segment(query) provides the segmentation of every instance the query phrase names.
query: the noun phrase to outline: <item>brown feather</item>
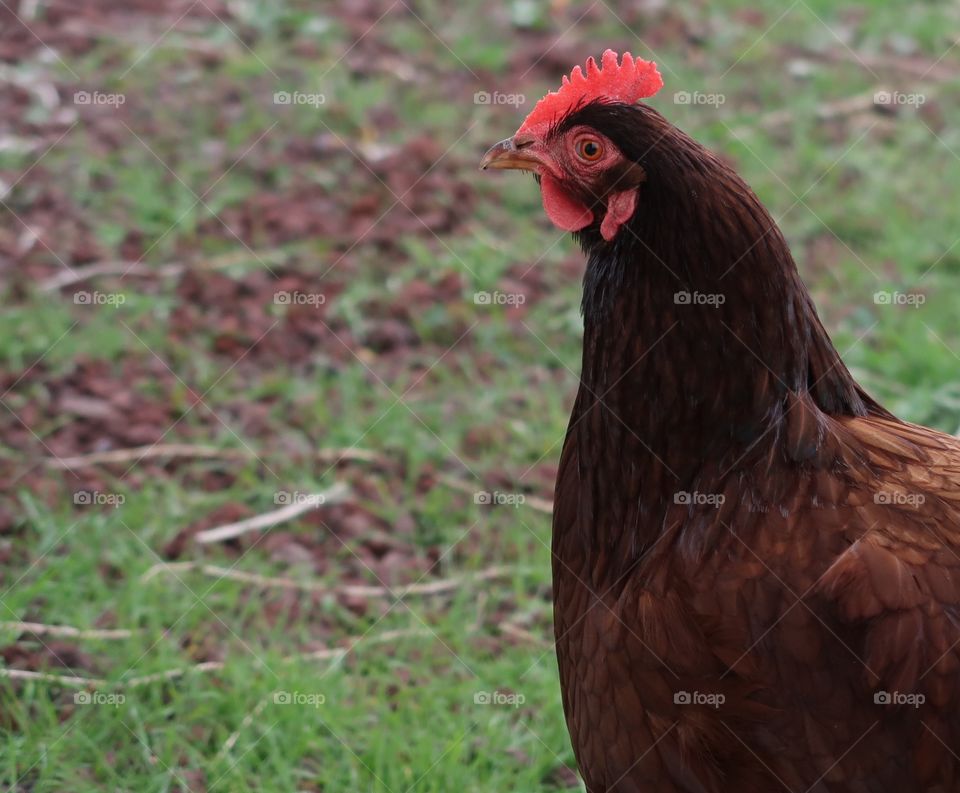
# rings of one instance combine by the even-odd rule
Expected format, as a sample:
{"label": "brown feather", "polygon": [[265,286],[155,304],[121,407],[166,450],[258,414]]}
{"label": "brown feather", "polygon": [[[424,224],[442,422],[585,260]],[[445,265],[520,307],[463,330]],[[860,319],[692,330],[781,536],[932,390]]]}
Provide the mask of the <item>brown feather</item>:
{"label": "brown feather", "polygon": [[[648,175],[636,215],[609,244],[593,226],[577,234],[588,255],[582,381],[559,463],[553,528],[555,627],[565,714],[578,763],[590,793],[637,791],[705,793],[793,790],[803,793],[943,792],[956,790],[960,722],[960,440],[891,417],[856,384],[825,332],[777,226],[749,189],[728,167],[647,107],[587,105],[557,125],[593,125]],[[721,306],[677,305],[673,295],[681,290],[724,294]]]}

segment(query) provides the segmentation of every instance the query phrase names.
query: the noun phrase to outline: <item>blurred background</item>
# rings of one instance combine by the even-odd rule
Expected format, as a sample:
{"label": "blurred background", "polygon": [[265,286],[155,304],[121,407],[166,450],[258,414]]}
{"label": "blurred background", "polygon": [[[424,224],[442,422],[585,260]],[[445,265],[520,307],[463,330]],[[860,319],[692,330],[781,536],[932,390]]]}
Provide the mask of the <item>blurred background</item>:
{"label": "blurred background", "polygon": [[0,701],[0,786],[12,791],[553,791],[579,788],[561,710],[551,638],[549,522],[552,482],[579,369],[581,253],[544,216],[533,180],[475,169],[485,147],[513,132],[535,101],[574,65],[611,47],[657,61],[667,86],[650,104],[734,164],[781,223],[827,326],[859,380],[897,414],[953,433],[960,427],[960,223],[956,214],[960,170],[960,7],[954,2],[837,3],[833,0],[637,2],[362,0],[345,4],[240,0],[0,0]]}

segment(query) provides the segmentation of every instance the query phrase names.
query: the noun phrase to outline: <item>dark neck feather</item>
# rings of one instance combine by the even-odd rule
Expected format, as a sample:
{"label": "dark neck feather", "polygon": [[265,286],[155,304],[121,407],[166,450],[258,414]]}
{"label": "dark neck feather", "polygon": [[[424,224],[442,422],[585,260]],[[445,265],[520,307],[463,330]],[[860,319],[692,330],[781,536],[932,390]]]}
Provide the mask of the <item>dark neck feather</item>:
{"label": "dark neck feather", "polygon": [[[607,512],[613,522],[637,523],[644,514],[659,521],[676,491],[722,487],[721,474],[770,456],[800,464],[815,453],[825,415],[859,415],[883,411],[864,394],[845,367],[819,319],[780,230],[754,194],[730,168],[647,107],[610,111],[602,108],[594,124],[648,171],[635,216],[609,245],[594,225],[577,235],[588,256],[582,303],[585,323],[582,380],[573,418],[581,472],[639,502],[638,513],[626,502],[621,516]],[[803,415],[808,418],[807,439],[792,443],[790,425]]]}

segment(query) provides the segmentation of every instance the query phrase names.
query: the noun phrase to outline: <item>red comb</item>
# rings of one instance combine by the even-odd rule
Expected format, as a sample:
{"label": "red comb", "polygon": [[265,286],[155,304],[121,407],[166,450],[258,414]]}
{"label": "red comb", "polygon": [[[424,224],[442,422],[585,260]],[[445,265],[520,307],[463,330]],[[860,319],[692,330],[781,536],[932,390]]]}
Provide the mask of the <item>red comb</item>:
{"label": "red comb", "polygon": [[664,85],[655,63],[633,58],[629,52],[623,54],[622,62],[618,63],[618,54],[608,48],[603,54],[600,68],[592,57],[587,59],[585,76],[579,65],[572,70],[570,77],[564,76],[559,90],[548,94],[538,101],[517,132],[524,132],[540,125],[553,123],[577,105],[595,100],[633,104],[639,99],[654,95]]}

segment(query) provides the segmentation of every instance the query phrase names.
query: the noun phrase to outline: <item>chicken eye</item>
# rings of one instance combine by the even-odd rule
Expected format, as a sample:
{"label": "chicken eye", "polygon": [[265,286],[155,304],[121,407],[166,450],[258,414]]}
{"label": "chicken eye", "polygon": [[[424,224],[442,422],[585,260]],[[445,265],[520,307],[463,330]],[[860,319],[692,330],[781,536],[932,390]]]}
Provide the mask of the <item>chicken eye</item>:
{"label": "chicken eye", "polygon": [[586,161],[593,162],[599,160],[603,154],[603,147],[601,143],[595,139],[591,138],[583,138],[576,142],[575,149],[578,157]]}

